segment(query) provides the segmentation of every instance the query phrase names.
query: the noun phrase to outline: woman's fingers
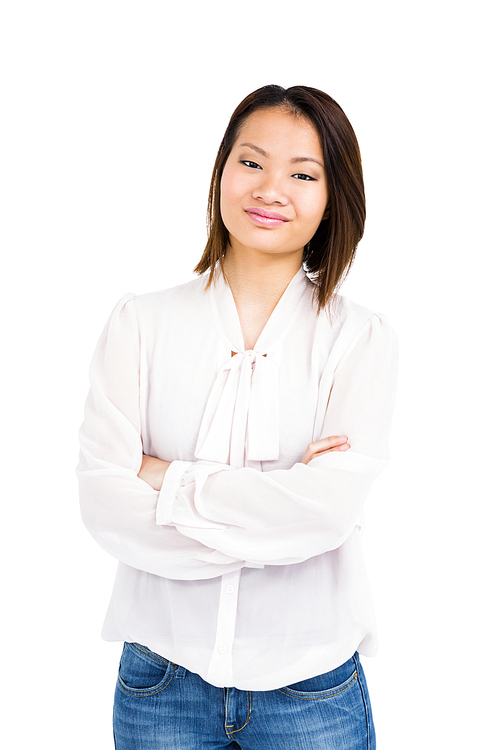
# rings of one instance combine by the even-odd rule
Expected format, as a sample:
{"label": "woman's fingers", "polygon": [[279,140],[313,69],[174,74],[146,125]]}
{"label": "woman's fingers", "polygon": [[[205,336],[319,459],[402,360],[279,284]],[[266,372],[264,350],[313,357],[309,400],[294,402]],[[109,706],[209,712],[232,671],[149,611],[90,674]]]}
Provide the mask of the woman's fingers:
{"label": "woman's fingers", "polygon": [[330,436],[317,441],[310,443],[302,459],[302,463],[307,464],[315,457],[322,454],[335,451],[343,451],[348,450],[350,446],[347,441],[348,440],[347,436]]}
{"label": "woman's fingers", "polygon": [[166,471],[171,463],[154,457],[143,454],[143,458],[140,471],[139,470],[138,477],[140,478],[151,486],[155,490],[159,491],[161,489]]}

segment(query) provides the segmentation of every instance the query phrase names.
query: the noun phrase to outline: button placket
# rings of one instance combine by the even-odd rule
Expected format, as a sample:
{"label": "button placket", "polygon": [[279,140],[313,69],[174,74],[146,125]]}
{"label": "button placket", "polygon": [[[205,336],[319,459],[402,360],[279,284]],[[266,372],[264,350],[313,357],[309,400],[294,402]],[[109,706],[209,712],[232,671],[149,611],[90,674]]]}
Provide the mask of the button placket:
{"label": "button placket", "polygon": [[221,686],[232,683],[232,648],[234,640],[240,571],[221,575],[221,581],[218,616],[215,642],[207,677],[208,681],[213,684]]}

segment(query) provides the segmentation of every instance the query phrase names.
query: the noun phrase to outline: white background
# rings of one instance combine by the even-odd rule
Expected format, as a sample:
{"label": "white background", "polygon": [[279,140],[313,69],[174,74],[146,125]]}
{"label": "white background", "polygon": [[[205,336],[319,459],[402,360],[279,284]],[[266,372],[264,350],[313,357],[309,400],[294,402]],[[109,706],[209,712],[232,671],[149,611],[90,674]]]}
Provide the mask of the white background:
{"label": "white background", "polygon": [[498,322],[496,296],[498,269],[498,118],[493,2],[400,2],[200,3],[6,0],[0,18],[1,91],[2,333],[2,508],[3,602],[2,708],[8,706],[1,732],[10,748],[112,749],[111,709],[120,645],[101,642],[100,631],[114,575],[115,561],[96,545],[81,524],[74,471],[90,359],[100,332],[114,304],[126,292],[143,293],[187,281],[204,247],[206,198],[215,153],[232,110],[247,93],[267,83],[311,85],[329,92],[344,108],[358,135],[364,162],[368,210],[366,234],[343,292],[359,303],[388,315],[401,342],[400,388],[392,439],[393,462],[376,484],[368,502],[366,548],[380,628],[380,649],[376,659],[365,659],[381,750],[493,747],[497,739],[496,682],[498,565],[494,553],[497,542]]}

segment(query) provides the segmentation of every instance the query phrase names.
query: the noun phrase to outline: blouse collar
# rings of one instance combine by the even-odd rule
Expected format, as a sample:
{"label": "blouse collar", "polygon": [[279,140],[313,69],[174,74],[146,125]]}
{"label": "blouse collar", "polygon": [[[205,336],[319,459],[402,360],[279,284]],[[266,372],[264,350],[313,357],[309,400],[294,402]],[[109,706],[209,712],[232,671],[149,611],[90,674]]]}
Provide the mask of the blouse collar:
{"label": "blouse collar", "polygon": [[[291,329],[304,305],[311,300],[311,292],[312,284],[301,267],[289,283],[270,316],[253,349],[256,354],[269,354]],[[229,350],[238,353],[245,352],[243,337],[238,314],[232,291],[219,270],[214,283],[209,288],[210,302],[217,329]]]}
{"label": "blouse collar", "polygon": [[277,346],[290,330],[306,304],[311,302],[311,284],[302,267],[293,278],[277,304],[253,349],[245,350],[238,314],[231,290],[220,272],[215,282],[209,289],[210,301],[217,330],[226,345],[229,357],[220,370],[214,383],[205,408],[195,452],[196,458],[230,465],[239,469],[251,461],[270,461],[279,459],[279,374],[278,365],[272,355]]}

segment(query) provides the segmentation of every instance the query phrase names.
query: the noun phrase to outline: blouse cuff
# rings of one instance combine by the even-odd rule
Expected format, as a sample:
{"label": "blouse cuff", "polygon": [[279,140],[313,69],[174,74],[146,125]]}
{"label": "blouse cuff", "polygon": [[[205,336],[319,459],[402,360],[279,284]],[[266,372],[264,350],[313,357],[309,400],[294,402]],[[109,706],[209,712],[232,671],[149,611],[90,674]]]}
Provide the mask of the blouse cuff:
{"label": "blouse cuff", "polygon": [[171,525],[173,516],[173,505],[185,471],[193,464],[188,461],[174,460],[170,465],[166,471],[161,489],[159,495],[156,510],[156,525]]}

